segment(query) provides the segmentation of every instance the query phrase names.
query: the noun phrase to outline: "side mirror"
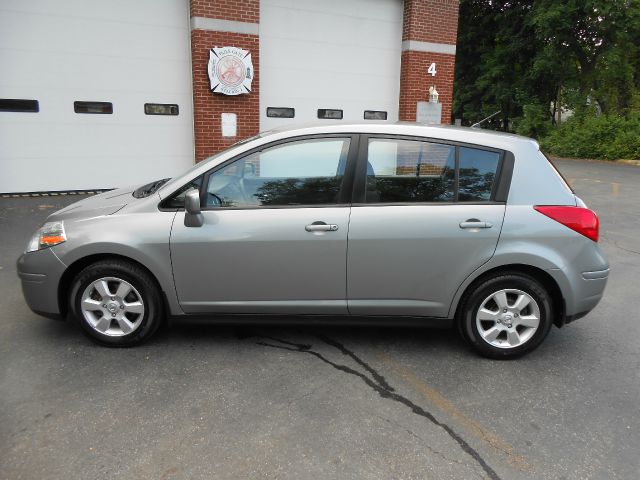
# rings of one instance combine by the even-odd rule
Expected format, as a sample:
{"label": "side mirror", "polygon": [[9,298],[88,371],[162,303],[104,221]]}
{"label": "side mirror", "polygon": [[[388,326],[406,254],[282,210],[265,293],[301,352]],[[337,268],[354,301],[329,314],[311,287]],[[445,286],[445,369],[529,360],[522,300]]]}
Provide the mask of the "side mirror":
{"label": "side mirror", "polygon": [[196,189],[191,189],[185,193],[185,212],[184,225],[187,227],[199,227],[203,225],[204,219],[201,212],[199,191]]}

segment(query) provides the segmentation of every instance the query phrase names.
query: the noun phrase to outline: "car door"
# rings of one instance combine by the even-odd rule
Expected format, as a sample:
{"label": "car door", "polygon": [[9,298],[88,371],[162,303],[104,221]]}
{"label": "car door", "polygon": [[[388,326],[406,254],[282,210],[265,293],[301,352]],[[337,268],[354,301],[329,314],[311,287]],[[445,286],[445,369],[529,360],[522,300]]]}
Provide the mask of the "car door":
{"label": "car door", "polygon": [[170,240],[171,258],[175,284],[180,304],[186,313],[223,312],[238,313],[313,314],[346,314],[346,256],[348,223],[350,208],[351,175],[346,175],[350,148],[354,140],[349,136],[299,138],[262,147],[215,168],[198,180],[204,223],[201,227],[187,227],[184,223],[185,212],[181,209],[175,217]]}
{"label": "car door", "polygon": [[506,204],[496,200],[497,178],[503,155],[500,151],[478,147],[461,146],[423,139],[394,137],[367,136],[360,139],[360,159],[356,176],[348,239],[347,279],[348,307],[351,314],[407,315],[445,317],[457,288],[469,274],[491,258],[495,250],[502,225]]}

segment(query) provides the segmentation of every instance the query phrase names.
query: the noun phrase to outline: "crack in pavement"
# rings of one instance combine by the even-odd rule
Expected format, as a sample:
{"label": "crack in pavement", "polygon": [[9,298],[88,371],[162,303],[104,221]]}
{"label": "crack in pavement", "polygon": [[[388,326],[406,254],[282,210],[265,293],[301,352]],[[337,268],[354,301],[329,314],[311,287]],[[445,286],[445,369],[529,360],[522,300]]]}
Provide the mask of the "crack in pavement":
{"label": "crack in pavement", "polygon": [[297,353],[305,353],[313,356],[337,370],[358,377],[383,398],[392,400],[408,407],[413,413],[426,419],[436,426],[444,430],[461,448],[465,452],[475,460],[491,480],[500,480],[498,474],[493,470],[476,450],[447,424],[438,420],[433,414],[417,405],[407,398],[395,392],[383,376],[354,353],[338,342],[322,335],[315,335],[322,341],[328,345],[337,349],[344,355],[349,357],[371,374],[371,379],[365,374],[346,365],[335,363],[318,352],[312,350],[312,345],[291,342],[274,337],[262,335],[252,335],[281,344],[279,345],[262,341],[255,342],[259,345],[267,347],[285,350]]}
{"label": "crack in pavement", "polygon": [[472,465],[467,465],[466,463],[454,458],[449,457],[427,444],[427,441],[416,433],[395,421],[378,415],[378,419],[379,418],[394,426],[403,430],[413,437],[422,442],[422,446],[429,450],[433,454],[443,459],[444,461],[457,464],[458,465],[466,467],[471,467],[475,475],[480,478],[484,477],[478,472],[476,464]]}

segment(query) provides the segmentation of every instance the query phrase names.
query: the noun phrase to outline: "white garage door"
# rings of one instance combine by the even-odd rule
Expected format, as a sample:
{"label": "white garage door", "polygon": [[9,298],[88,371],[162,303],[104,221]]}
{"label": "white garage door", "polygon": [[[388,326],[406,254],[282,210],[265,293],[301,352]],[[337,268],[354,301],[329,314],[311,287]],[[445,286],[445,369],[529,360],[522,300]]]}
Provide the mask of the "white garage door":
{"label": "white garage door", "polygon": [[[363,122],[365,111],[387,112],[387,121],[397,121],[398,113],[403,10],[403,0],[262,0],[260,32],[260,82],[261,130],[294,123],[323,122]],[[267,111],[270,107],[295,109],[294,118],[280,118],[268,116]],[[331,110],[320,113],[328,116],[339,115],[335,110],[342,111],[342,120],[318,120],[318,110]],[[292,110],[275,110],[271,108],[269,115],[289,115]]]}
{"label": "white garage door", "polygon": [[[40,105],[37,113],[0,111],[0,192],[15,192],[109,188],[134,184],[174,175],[193,163],[193,126],[190,61],[188,0],[29,0],[3,0],[0,4],[0,99],[36,99]],[[75,101],[96,101],[112,103],[113,114],[75,113]],[[145,103],[178,105],[179,115],[146,115]],[[108,110],[108,104],[88,107]],[[80,111],[88,106],[79,104]]]}

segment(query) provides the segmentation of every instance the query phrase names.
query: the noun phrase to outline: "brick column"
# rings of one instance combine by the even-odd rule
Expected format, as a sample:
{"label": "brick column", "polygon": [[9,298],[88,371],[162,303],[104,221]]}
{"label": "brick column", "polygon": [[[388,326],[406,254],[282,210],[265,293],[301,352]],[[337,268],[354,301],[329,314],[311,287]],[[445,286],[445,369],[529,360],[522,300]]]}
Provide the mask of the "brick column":
{"label": "brick column", "polygon": [[[439,94],[439,100],[442,104],[442,124],[451,124],[451,115],[455,58],[455,51],[457,36],[459,0],[405,0],[404,7],[400,92],[399,119],[406,121],[416,121],[416,102],[428,100],[430,86],[435,86]],[[431,76],[427,71],[429,64],[436,62],[436,76]]]}
{"label": "brick column", "polygon": [[[195,160],[199,161],[223,149],[241,139],[257,134],[259,130],[259,40],[258,32],[259,16],[259,0],[190,0],[191,29],[191,44],[194,108]],[[207,69],[210,48],[226,46],[238,47],[250,51],[254,68],[254,76],[251,93],[234,96],[228,96],[211,92]],[[221,113],[237,113],[237,137],[222,137],[221,130]]]}

